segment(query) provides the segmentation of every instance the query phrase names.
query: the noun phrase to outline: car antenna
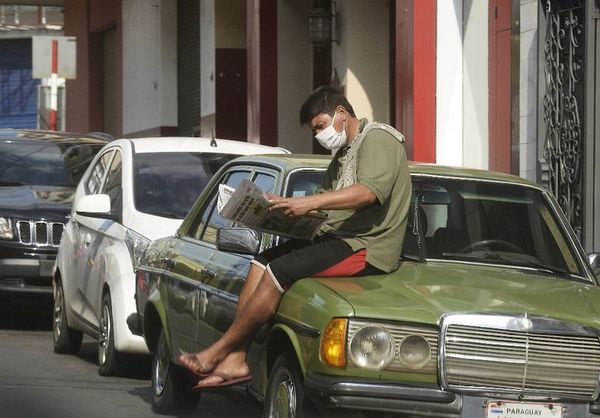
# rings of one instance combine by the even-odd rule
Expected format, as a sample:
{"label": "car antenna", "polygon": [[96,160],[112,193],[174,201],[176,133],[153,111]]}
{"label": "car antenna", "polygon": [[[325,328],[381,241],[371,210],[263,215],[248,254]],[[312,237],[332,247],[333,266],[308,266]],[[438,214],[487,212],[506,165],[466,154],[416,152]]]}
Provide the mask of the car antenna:
{"label": "car antenna", "polygon": [[218,146],[216,141],[215,136],[214,127],[211,131],[211,139],[210,146],[212,147],[216,147]]}
{"label": "car antenna", "polygon": [[420,204],[423,200],[424,196],[417,194],[415,197],[414,209],[413,218],[413,232],[417,237],[417,243],[419,254],[419,262],[425,262],[425,249],[423,245],[425,240],[424,234],[422,228],[421,221],[419,216],[419,212]]}

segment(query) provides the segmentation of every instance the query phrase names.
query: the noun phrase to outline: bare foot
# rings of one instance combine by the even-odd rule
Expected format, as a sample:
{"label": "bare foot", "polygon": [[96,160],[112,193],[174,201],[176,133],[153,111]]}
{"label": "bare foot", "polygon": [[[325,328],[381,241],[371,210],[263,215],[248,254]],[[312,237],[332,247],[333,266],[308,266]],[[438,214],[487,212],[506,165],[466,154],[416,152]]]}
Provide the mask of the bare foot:
{"label": "bare foot", "polygon": [[217,367],[213,370],[207,376],[199,381],[196,388],[201,388],[205,385],[212,385],[224,382],[226,380],[225,376],[229,379],[238,379],[249,375],[249,368],[246,362],[246,355],[245,351],[234,351],[225,357],[225,359],[219,363]]}
{"label": "bare foot", "polygon": [[186,353],[182,352],[178,359],[181,364],[194,374],[201,377],[213,371],[217,367],[223,356],[216,356],[211,354],[209,349],[196,353]]}

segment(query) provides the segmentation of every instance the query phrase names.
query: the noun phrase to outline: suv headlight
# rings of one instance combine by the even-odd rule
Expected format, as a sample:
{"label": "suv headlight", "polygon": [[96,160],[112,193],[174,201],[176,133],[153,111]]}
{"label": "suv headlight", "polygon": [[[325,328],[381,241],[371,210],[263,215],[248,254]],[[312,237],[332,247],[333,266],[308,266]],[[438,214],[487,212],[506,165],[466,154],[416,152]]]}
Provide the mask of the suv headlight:
{"label": "suv headlight", "polygon": [[9,240],[14,238],[14,232],[12,226],[12,222],[10,218],[0,217],[0,239],[5,239]]}
{"label": "suv headlight", "polygon": [[125,243],[128,249],[131,258],[132,264],[134,268],[138,267],[141,257],[151,241],[145,237],[137,233],[130,230],[127,230],[125,237]]}
{"label": "suv headlight", "polygon": [[395,345],[394,338],[390,332],[384,327],[376,325],[368,325],[359,329],[352,337],[349,344],[349,356],[351,360],[356,366],[365,368],[380,369],[385,367],[393,360],[395,353]]}

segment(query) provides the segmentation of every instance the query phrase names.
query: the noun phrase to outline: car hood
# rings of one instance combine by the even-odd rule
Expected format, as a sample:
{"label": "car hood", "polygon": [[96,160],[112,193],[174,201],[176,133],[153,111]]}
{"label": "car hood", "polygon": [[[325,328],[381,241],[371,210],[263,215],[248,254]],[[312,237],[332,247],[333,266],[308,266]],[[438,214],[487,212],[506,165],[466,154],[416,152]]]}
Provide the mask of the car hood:
{"label": "car hood", "polygon": [[433,324],[438,324],[441,317],[446,314],[475,312],[486,313],[523,314],[546,316],[581,323],[600,328],[600,290],[597,286],[540,274],[535,272],[502,267],[434,262],[423,263],[405,262],[396,272],[385,275],[354,278],[327,278],[315,279],[347,300],[353,307],[356,317],[373,318]]}
{"label": "car hood", "polygon": [[71,208],[73,200],[74,189],[70,187],[42,186],[20,186],[18,187],[0,187],[0,214],[4,216],[42,218],[56,216],[56,214],[67,215]]}

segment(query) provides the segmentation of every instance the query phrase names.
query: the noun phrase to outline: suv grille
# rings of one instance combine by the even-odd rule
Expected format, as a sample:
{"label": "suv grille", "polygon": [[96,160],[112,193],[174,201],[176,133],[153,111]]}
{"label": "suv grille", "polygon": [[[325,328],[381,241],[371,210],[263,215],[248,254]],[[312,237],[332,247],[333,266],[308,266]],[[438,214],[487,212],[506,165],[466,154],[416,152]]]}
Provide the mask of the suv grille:
{"label": "suv grille", "polygon": [[20,243],[37,245],[42,246],[51,246],[56,247],[59,245],[62,234],[65,225],[59,222],[35,221],[17,221],[18,238]]}
{"label": "suv grille", "polygon": [[600,373],[600,341],[596,335],[572,335],[545,331],[492,328],[467,324],[449,324],[445,330],[442,343],[444,347],[443,374],[446,385],[451,388],[484,392],[491,391],[568,396],[575,398],[593,399],[596,394]]}

